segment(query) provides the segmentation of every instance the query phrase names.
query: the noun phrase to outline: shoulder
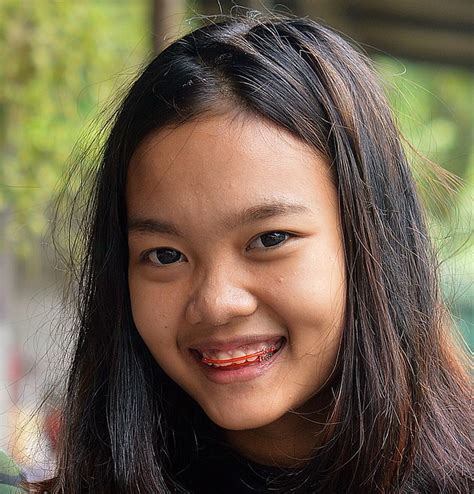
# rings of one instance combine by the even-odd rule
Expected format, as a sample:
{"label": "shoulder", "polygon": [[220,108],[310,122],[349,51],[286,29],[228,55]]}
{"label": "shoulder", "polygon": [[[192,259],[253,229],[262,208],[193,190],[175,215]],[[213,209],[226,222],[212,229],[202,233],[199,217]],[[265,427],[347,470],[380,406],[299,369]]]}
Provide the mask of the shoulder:
{"label": "shoulder", "polygon": [[19,487],[19,484],[24,478],[20,469],[6,453],[0,450],[0,494],[19,494],[26,493],[27,491]]}

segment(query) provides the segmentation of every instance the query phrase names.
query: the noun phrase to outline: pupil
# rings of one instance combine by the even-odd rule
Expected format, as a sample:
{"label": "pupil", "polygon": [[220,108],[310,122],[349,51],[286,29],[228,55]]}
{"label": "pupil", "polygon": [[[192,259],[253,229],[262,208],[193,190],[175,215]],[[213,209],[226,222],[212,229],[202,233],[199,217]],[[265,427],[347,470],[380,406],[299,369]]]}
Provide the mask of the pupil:
{"label": "pupil", "polygon": [[286,236],[286,234],[285,233],[277,232],[272,232],[274,233],[270,233],[262,235],[261,240],[262,244],[266,247],[270,247],[278,244],[285,240]]}
{"label": "pupil", "polygon": [[180,258],[180,253],[175,250],[168,249],[164,249],[164,250],[159,251],[155,254],[158,260],[161,264],[168,264],[173,263],[179,260]]}

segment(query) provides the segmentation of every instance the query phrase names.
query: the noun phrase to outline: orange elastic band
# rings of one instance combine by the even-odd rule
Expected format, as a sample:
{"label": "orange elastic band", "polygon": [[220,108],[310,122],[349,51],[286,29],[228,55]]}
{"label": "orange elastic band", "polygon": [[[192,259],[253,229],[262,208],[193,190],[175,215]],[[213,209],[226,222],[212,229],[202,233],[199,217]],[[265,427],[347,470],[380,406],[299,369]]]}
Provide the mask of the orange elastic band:
{"label": "orange elastic band", "polygon": [[247,355],[240,357],[231,358],[222,360],[203,358],[201,360],[206,363],[220,364],[225,363],[229,363],[241,361],[241,360],[251,358],[257,356],[263,355],[273,350],[271,349],[265,349],[253,354]]}

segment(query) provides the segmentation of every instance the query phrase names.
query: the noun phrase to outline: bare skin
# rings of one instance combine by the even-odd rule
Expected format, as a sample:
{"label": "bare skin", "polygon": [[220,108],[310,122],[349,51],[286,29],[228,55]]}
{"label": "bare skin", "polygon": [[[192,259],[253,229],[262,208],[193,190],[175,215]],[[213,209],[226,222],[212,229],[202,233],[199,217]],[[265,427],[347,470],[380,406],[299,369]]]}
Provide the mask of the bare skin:
{"label": "bare skin", "polygon": [[[322,442],[322,433],[323,427],[326,422],[331,402],[330,389],[327,388],[305,404],[299,409],[288,413],[275,422],[264,427],[249,430],[235,431],[228,430],[225,435],[229,443],[245,457],[261,464],[274,466],[297,467],[308,461],[315,446],[319,446]],[[323,401],[327,401],[327,406],[321,407]]]}
{"label": "bare skin", "polygon": [[[127,205],[129,221],[129,284],[134,321],[142,337],[161,368],[199,404],[211,420],[223,429],[230,444],[247,457],[266,464],[292,465],[308,457],[318,441],[318,435],[327,410],[328,396],[319,392],[333,374],[343,328],[345,297],[345,269],[336,192],[327,163],[296,138],[267,122],[245,115],[210,115],[174,128],[163,129],[150,136],[139,146],[130,165],[127,183]],[[239,338],[280,338],[284,343],[269,367],[251,378],[219,381],[224,371],[215,371],[217,383],[194,352],[211,341],[226,344]]]}

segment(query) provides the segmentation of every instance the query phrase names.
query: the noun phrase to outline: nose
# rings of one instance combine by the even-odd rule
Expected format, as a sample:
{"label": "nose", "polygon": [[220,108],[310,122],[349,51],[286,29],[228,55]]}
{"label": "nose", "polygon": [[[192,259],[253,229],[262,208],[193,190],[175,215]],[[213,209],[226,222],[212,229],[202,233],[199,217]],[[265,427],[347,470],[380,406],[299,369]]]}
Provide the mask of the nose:
{"label": "nose", "polygon": [[239,278],[239,273],[234,269],[221,265],[201,274],[187,303],[185,316],[188,322],[193,325],[202,324],[217,326],[227,325],[233,318],[249,316],[254,313],[257,307],[257,299],[249,290]]}

